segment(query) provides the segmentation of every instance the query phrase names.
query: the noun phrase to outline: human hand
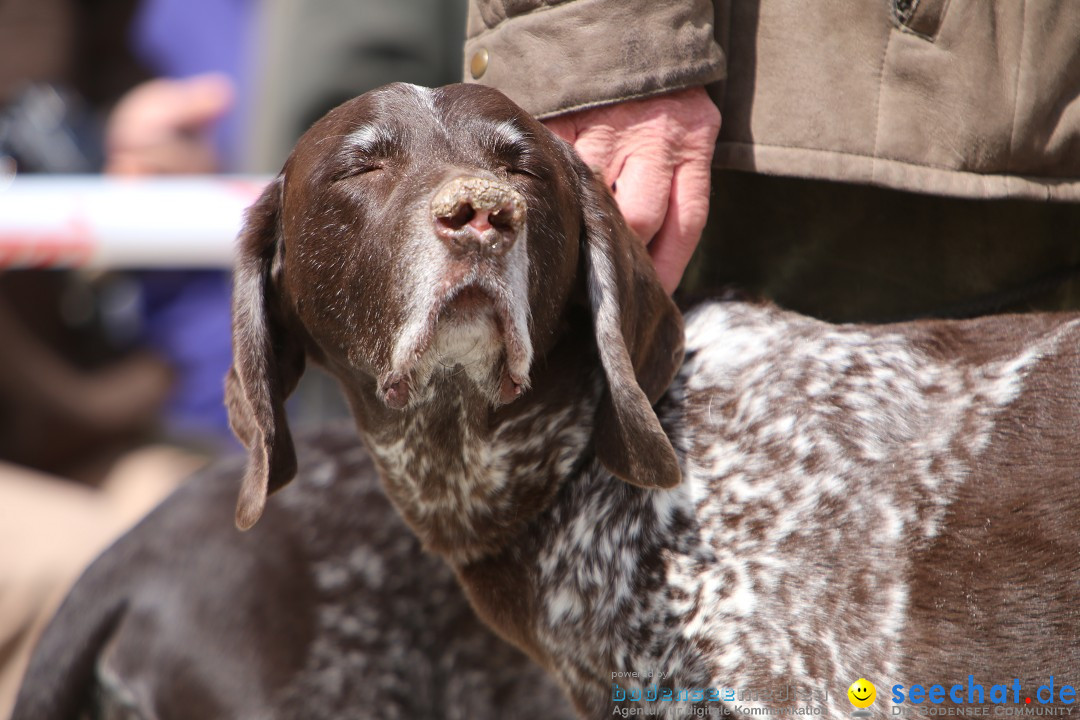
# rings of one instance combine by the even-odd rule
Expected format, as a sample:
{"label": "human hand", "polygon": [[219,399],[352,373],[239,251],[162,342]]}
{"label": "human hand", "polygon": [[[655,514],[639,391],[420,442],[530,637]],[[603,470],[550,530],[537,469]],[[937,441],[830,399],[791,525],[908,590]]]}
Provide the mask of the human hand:
{"label": "human hand", "polygon": [[571,144],[587,164],[601,172],[605,180],[614,190],[614,196],[630,227],[647,245],[662,284],[669,293],[675,290],[699,240],[708,216],[711,163],[721,119],[719,111],[702,87],[698,87],[581,111],[549,119],[545,123],[553,132]]}
{"label": "human hand", "polygon": [[210,136],[212,125],[232,106],[234,93],[232,82],[223,75],[210,73],[178,80],[158,79],[143,83],[126,93],[111,114],[106,129],[106,173],[118,175],[179,174],[211,173],[218,169],[218,160]]}

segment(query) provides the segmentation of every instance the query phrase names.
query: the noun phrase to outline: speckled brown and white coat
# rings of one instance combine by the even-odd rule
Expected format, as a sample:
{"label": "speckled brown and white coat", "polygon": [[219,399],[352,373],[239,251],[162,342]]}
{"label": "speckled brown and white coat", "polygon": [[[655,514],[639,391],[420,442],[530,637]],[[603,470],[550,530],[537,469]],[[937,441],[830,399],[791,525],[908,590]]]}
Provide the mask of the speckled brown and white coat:
{"label": "speckled brown and white coat", "polygon": [[[885,689],[896,683],[963,681],[971,673],[1033,681],[1080,671],[1080,618],[1073,609],[1080,586],[1080,449],[1073,440],[1080,403],[1080,324],[1069,316],[1035,316],[883,326],[832,326],[766,305],[729,300],[702,304],[683,317],[659,287],[644,251],[629,234],[609,195],[565,145],[496,91],[472,85],[428,90],[398,84],[364,95],[330,113],[301,140],[281,175],[250,213],[240,249],[235,306],[235,359],[228,386],[234,425],[252,453],[236,517],[245,526],[257,521],[268,493],[291,479],[295,467],[282,404],[309,356],[339,378],[394,503],[427,547],[450,561],[480,617],[557,676],[584,717],[612,714],[612,673],[655,674],[672,688],[803,688],[823,694],[826,717],[846,712],[845,688],[861,676]],[[502,187],[498,203],[472,195],[463,177]]]}

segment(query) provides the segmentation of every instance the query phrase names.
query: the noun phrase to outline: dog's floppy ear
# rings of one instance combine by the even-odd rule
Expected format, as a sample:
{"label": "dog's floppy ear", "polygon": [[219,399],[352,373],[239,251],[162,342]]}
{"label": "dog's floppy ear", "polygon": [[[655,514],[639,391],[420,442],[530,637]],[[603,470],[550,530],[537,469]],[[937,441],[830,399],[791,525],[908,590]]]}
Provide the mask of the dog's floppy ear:
{"label": "dog's floppy ear", "polygon": [[633,236],[605,185],[590,171],[581,164],[578,171],[585,227],[584,250],[588,295],[599,353],[608,383],[597,414],[594,441],[597,457],[609,471],[629,483],[648,488],[670,488],[680,483],[681,473],[675,453],[652,407],[671,382],[682,361],[684,342],[682,315],[660,284],[644,246]]}
{"label": "dog's floppy ear", "polygon": [[239,237],[233,283],[232,316],[233,362],[226,379],[226,402],[231,428],[250,453],[237,505],[236,524],[242,531],[251,528],[262,514],[268,495],[288,483],[295,476],[297,465],[295,451],[284,409],[284,401],[296,386],[304,367],[304,353],[302,343],[290,335],[283,320],[283,311],[276,285],[283,250],[281,234],[281,202],[283,183],[280,176],[266,188],[258,200],[247,211],[244,226]]}

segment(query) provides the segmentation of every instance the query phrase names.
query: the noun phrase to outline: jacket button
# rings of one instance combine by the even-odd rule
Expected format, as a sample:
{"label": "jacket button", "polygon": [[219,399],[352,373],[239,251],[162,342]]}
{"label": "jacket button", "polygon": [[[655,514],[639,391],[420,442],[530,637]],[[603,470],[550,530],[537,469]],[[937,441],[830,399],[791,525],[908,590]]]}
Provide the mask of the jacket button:
{"label": "jacket button", "polygon": [[488,66],[489,58],[489,52],[485,49],[480,49],[473,54],[470,63],[470,71],[473,79],[478,79],[485,73]]}

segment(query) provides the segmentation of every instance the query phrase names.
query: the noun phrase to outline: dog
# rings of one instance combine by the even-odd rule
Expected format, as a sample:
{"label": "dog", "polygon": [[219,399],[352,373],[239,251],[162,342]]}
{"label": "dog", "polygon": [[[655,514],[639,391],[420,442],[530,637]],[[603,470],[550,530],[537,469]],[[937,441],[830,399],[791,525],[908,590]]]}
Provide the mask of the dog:
{"label": "dog", "polygon": [[1011,316],[875,326],[830,325],[762,303],[714,300],[682,314],[660,287],[643,246],[631,235],[607,188],[566,145],[497,91],[472,84],[428,89],[398,84],[372,91],[331,111],[301,139],[280,174],[249,212],[240,242],[234,293],[234,360],[226,386],[231,420],[250,453],[235,519],[250,528],[296,469],[284,403],[310,358],[338,378],[392,501],[426,548],[447,558],[481,619],[557,676],[583,718],[639,711],[777,713],[810,708],[831,718],[850,711],[845,691],[857,679],[882,687],[881,703],[918,702],[928,685],[935,705],[974,702],[997,702],[991,684],[1016,681],[1026,694],[1080,673],[1080,445],[1073,440],[1080,411],[1080,324],[1074,315]]}
{"label": "dog", "polygon": [[19,693],[12,720],[68,720],[86,718],[121,720],[307,720],[444,718],[462,720],[507,718],[528,710],[552,719],[574,717],[558,685],[525,657],[495,636],[476,619],[446,563],[424,552],[386,500],[370,460],[350,427],[329,427],[299,438],[303,459],[295,492],[283,492],[255,532],[237,533],[230,508],[245,460],[239,457],[223,460],[196,475],[89,567],[41,637]]}

